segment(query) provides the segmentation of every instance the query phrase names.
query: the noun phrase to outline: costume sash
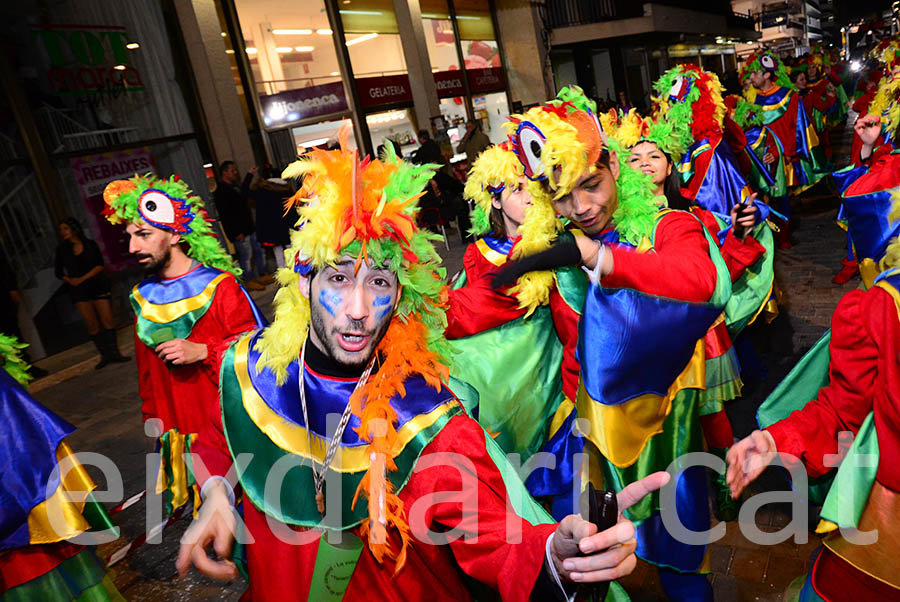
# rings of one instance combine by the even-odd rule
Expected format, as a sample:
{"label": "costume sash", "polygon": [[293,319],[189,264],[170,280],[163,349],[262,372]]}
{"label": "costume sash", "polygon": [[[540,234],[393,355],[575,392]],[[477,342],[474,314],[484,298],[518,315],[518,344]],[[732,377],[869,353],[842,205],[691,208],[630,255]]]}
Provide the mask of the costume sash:
{"label": "costume sash", "polygon": [[[155,276],[145,280],[134,287],[131,294],[131,301],[136,317],[136,335],[143,343],[152,348],[165,341],[177,338],[187,338],[198,320],[203,317],[211,305],[219,284],[231,276],[227,273],[201,264],[180,277],[162,280]],[[245,290],[241,287],[259,326],[264,326],[267,322]]]}
{"label": "costume sash", "polygon": [[[352,505],[353,495],[369,466],[367,443],[359,438],[355,430],[360,424],[359,417],[352,415],[325,480],[326,510],[329,505],[329,496],[340,496],[341,520],[324,524],[316,507],[311,460],[321,467],[336,421],[327,419],[329,414],[341,415],[357,381],[322,377],[306,369],[304,373],[311,430],[308,436],[299,398],[298,380],[300,372],[298,360],[289,365],[287,381],[278,386],[274,373],[266,367],[257,373],[259,354],[255,347],[259,333],[244,336],[229,348],[223,361],[221,376],[221,405],[224,431],[233,458],[246,451],[255,455],[253,461],[241,469],[238,476],[245,495],[256,507],[277,520],[291,525],[345,529],[357,525],[369,515],[365,501]],[[412,376],[405,383],[406,394],[390,401],[398,417],[397,425],[398,439],[394,460],[398,468],[387,475],[398,492],[405,486],[422,451],[452,417],[465,412],[450,390],[443,387],[438,391],[426,384],[421,376]],[[279,487],[267,480],[273,467],[287,468]],[[328,491],[339,483],[340,491]]]}
{"label": "costume sash", "polygon": [[785,87],[781,87],[767,95],[757,92],[755,99],[755,103],[760,110],[760,114],[764,125],[768,125],[782,117],[788,111],[791,99],[792,90]]}
{"label": "costume sash", "polygon": [[[709,303],[693,303],[649,295],[633,289],[610,289],[591,283],[579,327],[578,355],[582,368],[582,383],[576,401],[579,417],[587,418],[592,426],[588,436],[606,458],[616,466],[627,466],[635,462],[649,439],[661,431],[663,423],[671,408],[671,401],[682,388],[705,388],[703,336],[722,312],[731,293],[731,279],[717,246],[704,228],[710,255],[717,270],[716,288]],[[657,219],[657,227],[660,220],[669,211],[662,211]]]}
{"label": "costume sash", "polygon": [[[746,180],[737,167],[736,160],[727,145],[722,145],[721,139],[715,140],[704,139],[694,143],[683,156],[679,168],[679,172],[685,185],[681,192],[688,198],[695,201],[697,205],[729,221],[731,208],[736,204],[745,201],[752,192],[749,187]],[[760,222],[768,218],[768,206],[759,202]]]}
{"label": "costume sash", "polygon": [[840,217],[846,220],[864,283],[868,289],[879,272],[877,264],[883,257],[890,240],[900,235],[900,221],[892,221],[889,216],[892,208],[892,194],[900,193],[900,151],[895,151],[879,158],[870,166],[850,166],[834,173],[833,178],[843,200]]}

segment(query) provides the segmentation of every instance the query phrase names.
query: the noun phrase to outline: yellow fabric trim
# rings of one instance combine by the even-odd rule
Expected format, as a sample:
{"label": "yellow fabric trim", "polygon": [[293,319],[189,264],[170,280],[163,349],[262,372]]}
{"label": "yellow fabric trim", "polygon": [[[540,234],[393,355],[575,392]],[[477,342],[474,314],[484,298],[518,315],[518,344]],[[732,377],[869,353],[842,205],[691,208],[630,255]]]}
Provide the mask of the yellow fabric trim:
{"label": "yellow fabric trim", "polygon": [[497,266],[501,266],[505,264],[507,260],[507,256],[489,247],[483,238],[477,240],[476,246],[482,254],[488,261]]}
{"label": "yellow fabric trim", "polygon": [[790,92],[784,96],[781,101],[776,104],[765,105],[759,104],[756,105],[758,108],[764,111],[770,111],[779,109],[789,103],[791,96]]}
{"label": "yellow fabric trim", "polygon": [[878,263],[871,258],[864,258],[863,260],[858,262],[858,266],[860,274],[865,290],[869,290],[874,284],[874,280],[882,271]]}
{"label": "yellow fabric trim", "polygon": [[[327,452],[328,440],[315,433],[310,433],[311,451],[308,444],[307,429],[299,425],[286,421],[267,405],[254,388],[249,375],[247,361],[250,337],[246,337],[239,340],[236,346],[234,360],[234,369],[242,392],[244,408],[250,418],[270,439],[275,445],[292,454],[322,463]],[[392,458],[398,455],[411,440],[420,432],[429,427],[458,404],[455,399],[451,399],[426,414],[420,415],[406,422],[397,432],[397,441],[391,453]],[[349,447],[341,445],[337,449],[329,469],[344,473],[354,473],[368,470],[370,459],[367,453],[368,445]]]}
{"label": "yellow fabric trim", "polygon": [[825,534],[829,533],[838,529],[839,527],[838,525],[832,522],[821,518],[815,530],[816,534]]}
{"label": "yellow fabric trim", "polygon": [[551,420],[547,438],[548,440],[552,438],[562,426],[575,408],[575,403],[567,397],[561,402],[561,403]]}
{"label": "yellow fabric trim", "polygon": [[704,339],[700,339],[695,346],[694,354],[686,367],[670,387],[666,395],[645,394],[618,405],[604,405],[591,399],[580,382],[576,399],[576,406],[579,418],[587,418],[591,429],[586,435],[606,458],[616,466],[621,468],[629,466],[637,460],[650,438],[663,431],[663,424],[670,411],[673,399],[679,391],[690,388],[705,389],[705,348]]}
{"label": "yellow fabric trim", "polygon": [[[60,475],[63,468],[69,468],[67,472],[54,493],[43,502],[32,508],[27,519],[31,545],[53,543],[69,539],[89,529],[90,526],[82,514],[87,496],[96,486],[67,443],[62,440],[56,451],[57,463],[60,467]],[[62,531],[58,532],[56,527],[61,527]],[[51,515],[55,519],[51,523]]]}
{"label": "yellow fabric trim", "polygon": [[898,320],[900,320],[900,291],[884,281],[880,281],[875,285],[888,293],[893,299],[895,303],[898,314]]}
{"label": "yellow fabric trim", "polygon": [[775,285],[774,278],[773,281],[766,296],[764,301],[748,322],[747,326],[753,324],[762,312],[767,312],[767,318],[766,323],[771,323],[779,313],[777,298],[779,295],[776,294],[776,299],[772,299],[772,295]]}
{"label": "yellow fabric trim", "polygon": [[817,134],[811,122],[807,127],[807,139],[809,148],[811,149],[816,146],[819,146],[820,142]]}
{"label": "yellow fabric trim", "polygon": [[208,304],[214,294],[216,287],[230,275],[224,272],[216,277],[196,296],[165,304],[154,304],[145,299],[140,293],[137,284],[132,290],[133,297],[140,307],[142,316],[150,321],[162,324],[170,323],[187,313],[201,308]]}
{"label": "yellow fabric trim", "polygon": [[156,493],[160,494],[167,490],[172,494],[172,508],[179,508],[189,500],[190,489],[188,485],[188,471],[184,456],[187,438],[192,442],[196,440],[196,434],[182,434],[173,428],[170,435],[170,450],[172,481],[168,482],[165,472],[166,466],[165,455],[162,455],[159,470],[157,477]]}

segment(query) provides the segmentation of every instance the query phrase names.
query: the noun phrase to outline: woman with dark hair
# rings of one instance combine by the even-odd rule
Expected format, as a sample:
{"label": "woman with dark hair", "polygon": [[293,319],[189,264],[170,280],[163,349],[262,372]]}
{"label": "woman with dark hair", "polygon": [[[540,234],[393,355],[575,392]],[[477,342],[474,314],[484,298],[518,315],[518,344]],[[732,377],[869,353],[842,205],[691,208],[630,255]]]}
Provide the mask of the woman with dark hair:
{"label": "woman with dark hair", "polygon": [[78,221],[69,217],[62,220],[58,226],[61,241],[56,250],[55,269],[56,277],[64,281],[69,287],[69,295],[84,320],[90,335],[101,356],[101,361],[94,367],[98,370],[110,363],[128,362],[131,358],[120,354],[118,347],[110,303],[110,285],[105,270],[102,255],[96,242],[88,238]]}

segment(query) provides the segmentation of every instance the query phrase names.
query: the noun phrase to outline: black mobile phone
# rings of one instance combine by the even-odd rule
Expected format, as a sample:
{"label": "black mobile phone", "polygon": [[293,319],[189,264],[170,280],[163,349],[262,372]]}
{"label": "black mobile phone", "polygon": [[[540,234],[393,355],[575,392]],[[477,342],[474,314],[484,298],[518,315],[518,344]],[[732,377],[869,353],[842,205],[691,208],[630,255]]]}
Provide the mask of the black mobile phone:
{"label": "black mobile phone", "polygon": [[[596,525],[599,533],[616,525],[618,517],[617,497],[614,491],[608,490],[599,493],[589,481],[587,488],[582,494],[580,501],[581,517]],[[587,586],[588,598],[593,602],[604,602],[609,588],[608,581]]]}

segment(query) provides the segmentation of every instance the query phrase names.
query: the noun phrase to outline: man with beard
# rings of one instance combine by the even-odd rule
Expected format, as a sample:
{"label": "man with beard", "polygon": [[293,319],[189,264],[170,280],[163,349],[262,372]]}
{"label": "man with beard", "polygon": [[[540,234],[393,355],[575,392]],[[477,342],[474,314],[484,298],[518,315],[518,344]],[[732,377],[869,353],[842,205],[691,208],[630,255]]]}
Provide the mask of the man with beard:
{"label": "man with beard", "polygon": [[251,299],[234,277],[240,272],[215,239],[207,222],[202,200],[192,195],[186,184],[175,176],[166,180],[147,175],[111,182],[104,191],[107,218],[113,223],[127,223],[126,230],[130,238],[129,249],[146,271],[148,278],[134,287],[130,296],[135,315],[135,344],[143,418],[161,420],[161,450],[166,480],[171,486],[167,499],[172,511],[187,501],[188,483],[173,477],[182,462],[181,457],[206,422],[218,395],[218,360],[216,349],[240,334],[260,326],[264,321]]}
{"label": "man with beard", "polygon": [[[542,518],[515,474],[504,478],[495,442],[466,412],[447,384],[443,268],[431,242],[436,237],[416,227],[417,198],[432,174],[430,167],[403,163],[388,148],[383,160],[359,160],[355,151],[315,151],[287,169],[284,177],[305,177],[296,197],[303,227],[293,240],[294,268],[280,271],[275,320],[267,329],[241,337],[222,356],[220,409],[198,442],[194,464],[203,486],[204,506],[183,540],[176,566],[183,575],[192,564],[205,574],[222,579],[235,579],[238,569],[229,559],[235,539],[234,490],[241,489],[249,595],[254,600],[472,600],[469,587],[475,580],[511,601],[567,599],[577,583],[605,582],[630,572],[635,565],[633,527],[624,519],[604,531],[573,514],[556,524]],[[664,473],[651,475],[618,495],[619,508],[626,508],[668,481]],[[219,558],[209,558],[206,548],[211,546]]]}

